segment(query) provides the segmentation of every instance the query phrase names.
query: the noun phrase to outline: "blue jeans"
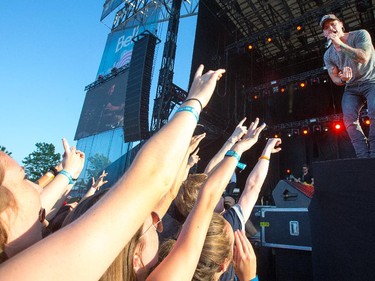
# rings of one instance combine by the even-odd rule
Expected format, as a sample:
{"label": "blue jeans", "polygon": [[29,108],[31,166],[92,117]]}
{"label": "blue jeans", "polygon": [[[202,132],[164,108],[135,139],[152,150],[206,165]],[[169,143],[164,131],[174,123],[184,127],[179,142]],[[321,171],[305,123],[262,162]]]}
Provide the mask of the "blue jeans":
{"label": "blue jeans", "polygon": [[[375,80],[373,83],[367,82],[363,82],[356,85],[348,85],[345,89],[342,100],[342,105],[343,117],[347,132],[350,138],[358,158],[375,157]],[[371,121],[368,138],[364,134],[359,122],[359,113],[367,100],[368,116]]]}

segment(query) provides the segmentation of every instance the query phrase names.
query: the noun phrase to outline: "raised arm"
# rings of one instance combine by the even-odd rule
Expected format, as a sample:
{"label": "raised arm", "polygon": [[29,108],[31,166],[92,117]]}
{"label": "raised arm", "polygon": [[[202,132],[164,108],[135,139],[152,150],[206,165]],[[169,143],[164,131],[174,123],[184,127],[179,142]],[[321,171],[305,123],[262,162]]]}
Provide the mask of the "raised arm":
{"label": "raised arm", "polygon": [[82,198],[80,201],[82,201],[91,196],[97,191],[106,183],[109,182],[103,179],[109,174],[104,171],[106,170],[103,170],[102,174],[101,174],[96,181],[94,177],[92,177],[92,183],[90,187],[86,193]]}
{"label": "raised arm", "polygon": [[236,127],[232,134],[224,144],[222,147],[214,156],[210,161],[205,169],[204,173],[209,174],[224,157],[226,152],[245,134],[247,133],[247,131],[246,126],[243,125],[246,120],[245,116]]}
{"label": "raised arm", "polygon": [[190,169],[188,163],[189,156],[191,152],[196,151],[191,155],[195,156],[199,149],[197,147],[202,139],[205,137],[205,133],[197,136],[193,136],[190,143],[188,151],[186,153],[185,157],[180,166],[180,168],[176,175],[175,180],[171,188],[163,197],[159,202],[153,211],[158,214],[160,218],[163,218],[172,202],[176,197],[183,182],[187,177],[189,170]]}
{"label": "raised arm", "polygon": [[[190,100],[182,105],[190,107],[179,112],[142,147],[128,170],[109,192],[94,206],[76,221],[29,248],[8,261],[0,265],[0,280],[24,280],[26,275],[29,280],[65,280],[67,275],[72,280],[98,280],[116,257],[120,251],[124,247],[150,214],[158,202],[170,188],[188,148],[197,121],[192,111],[200,114],[200,107],[196,100]],[[201,65],[196,72],[193,83],[189,92],[188,99],[194,98],[199,100],[204,108],[212,95],[218,79],[225,71],[221,69],[216,71],[209,71],[202,76],[203,65]],[[42,262],[34,257],[44,257]],[[89,263],[91,270],[86,270]]]}
{"label": "raised arm", "polygon": [[84,165],[85,157],[84,153],[77,150],[73,147],[71,148],[65,138],[62,141],[64,149],[64,155],[62,165],[63,172],[60,171],[52,181],[44,187],[40,194],[42,207],[46,210],[47,220],[53,217],[61,207],[66,198],[67,195],[73,186],[68,177],[70,176],[74,179],[78,178],[82,170]]}
{"label": "raised arm", "polygon": [[[212,172],[201,189],[196,203],[185,222],[176,243],[171,252],[151,274],[147,279],[148,281],[153,280],[175,280],[177,275],[179,280],[191,280],[196,269],[214,209],[220,197],[233,173],[238,161],[236,157],[225,157]],[[265,126],[256,129],[252,135],[247,135],[239,142],[232,147],[240,157],[244,151],[249,149],[255,144],[260,132]]]}
{"label": "raised arm", "polygon": [[267,142],[262,154],[259,158],[257,163],[248,177],[243,191],[238,202],[241,207],[245,222],[249,219],[252,210],[258,198],[260,191],[268,172],[269,165],[271,154],[278,152],[282,149],[278,147],[281,143],[281,139],[277,138],[270,138]]}

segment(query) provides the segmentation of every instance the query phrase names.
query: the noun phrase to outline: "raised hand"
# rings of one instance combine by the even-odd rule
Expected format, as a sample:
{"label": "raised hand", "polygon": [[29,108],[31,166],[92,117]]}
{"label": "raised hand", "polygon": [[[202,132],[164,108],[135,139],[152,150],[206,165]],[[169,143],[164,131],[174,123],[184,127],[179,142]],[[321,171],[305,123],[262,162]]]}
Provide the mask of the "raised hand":
{"label": "raised hand", "polygon": [[73,179],[74,179],[78,178],[83,168],[85,159],[85,155],[82,151],[77,150],[75,146],[70,147],[70,146],[66,139],[64,138],[62,139],[64,150],[65,151],[63,156],[62,165],[64,169],[65,170],[70,173]]}
{"label": "raised hand", "polygon": [[206,135],[206,133],[201,133],[203,134],[193,136],[190,143],[188,151],[189,154],[195,151],[201,141]]}
{"label": "raised hand", "polygon": [[202,75],[203,70],[204,66],[201,64],[195,74],[193,82],[189,91],[187,99],[191,99],[194,98],[198,99],[201,103],[203,108],[206,106],[211,97],[216,86],[217,82],[222,76],[225,71],[224,69],[219,69],[215,71],[211,70]]}
{"label": "raised hand", "polygon": [[252,122],[247,131],[246,135],[244,135],[240,141],[235,145],[236,149],[235,150],[239,153],[241,153],[248,150],[249,149],[258,141],[259,135],[261,132],[266,126],[265,122],[262,125],[258,126],[259,122],[259,118],[256,118],[254,122]]}
{"label": "raised hand", "polygon": [[246,120],[247,119],[246,117],[242,119],[236,127],[231,136],[228,140],[229,142],[233,144],[240,140],[244,134],[245,135],[248,131],[247,128],[243,124]]}
{"label": "raised hand", "polygon": [[196,164],[197,164],[200,159],[198,154],[199,150],[199,148],[195,150],[194,153],[191,154],[188,160],[188,162],[187,166],[192,167]]}
{"label": "raised hand", "polygon": [[264,155],[270,155],[272,153],[278,153],[281,149],[282,148],[278,146],[281,145],[282,142],[280,138],[269,138],[264,149],[263,154]]}
{"label": "raised hand", "polygon": [[238,230],[234,232],[235,242],[234,255],[233,257],[235,272],[240,281],[245,281],[252,280],[256,275],[256,256],[251,244],[246,237],[245,232]]}
{"label": "raised hand", "polygon": [[105,177],[109,174],[105,172],[105,171],[104,169],[102,173],[95,182],[95,180],[94,176],[93,178],[92,176],[92,186],[90,187],[96,188],[94,189],[99,190],[101,186],[102,186],[109,181],[104,180],[104,176]]}

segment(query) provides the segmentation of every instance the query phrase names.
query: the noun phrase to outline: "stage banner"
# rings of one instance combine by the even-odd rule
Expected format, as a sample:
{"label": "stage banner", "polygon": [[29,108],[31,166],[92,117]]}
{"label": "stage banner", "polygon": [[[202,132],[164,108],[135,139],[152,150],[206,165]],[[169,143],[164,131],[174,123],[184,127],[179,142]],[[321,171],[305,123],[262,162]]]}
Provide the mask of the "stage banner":
{"label": "stage banner", "polygon": [[103,6],[103,10],[100,21],[101,21],[107,16],[123,2],[123,0],[106,0],[106,1]]}
{"label": "stage banner", "polygon": [[160,9],[156,8],[155,4],[150,4],[144,11],[143,16],[131,19],[126,24],[122,29],[111,32],[108,36],[106,44],[98,71],[97,76],[101,75],[103,76],[110,73],[112,68],[119,68],[129,63],[131,59],[134,43],[132,39],[146,30],[147,30],[154,34],[157,24]]}

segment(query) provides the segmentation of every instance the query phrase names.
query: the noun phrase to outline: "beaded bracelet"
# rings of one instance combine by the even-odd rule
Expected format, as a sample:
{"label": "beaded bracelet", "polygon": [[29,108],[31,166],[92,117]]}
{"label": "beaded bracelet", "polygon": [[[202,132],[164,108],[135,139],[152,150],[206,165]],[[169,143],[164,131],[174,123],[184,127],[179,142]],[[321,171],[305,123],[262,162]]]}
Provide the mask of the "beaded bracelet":
{"label": "beaded bracelet", "polygon": [[184,107],[180,107],[176,112],[176,113],[184,111],[191,112],[194,116],[194,118],[195,116],[197,123],[199,119],[199,115],[195,108],[190,106],[182,106]]}

